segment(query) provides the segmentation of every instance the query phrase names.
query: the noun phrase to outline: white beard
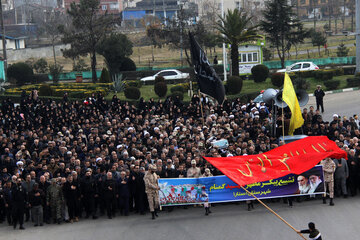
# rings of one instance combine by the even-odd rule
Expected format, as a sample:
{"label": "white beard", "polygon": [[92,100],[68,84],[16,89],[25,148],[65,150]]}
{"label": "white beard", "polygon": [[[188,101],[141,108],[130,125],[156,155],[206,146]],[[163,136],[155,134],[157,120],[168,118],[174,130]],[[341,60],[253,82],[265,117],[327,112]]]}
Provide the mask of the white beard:
{"label": "white beard", "polygon": [[299,185],[300,194],[303,194],[308,193],[309,189],[310,189],[310,185],[301,186]]}
{"label": "white beard", "polygon": [[314,193],[319,184],[322,183],[321,179],[317,179],[315,183],[312,183],[310,180],[310,189],[308,193]]}

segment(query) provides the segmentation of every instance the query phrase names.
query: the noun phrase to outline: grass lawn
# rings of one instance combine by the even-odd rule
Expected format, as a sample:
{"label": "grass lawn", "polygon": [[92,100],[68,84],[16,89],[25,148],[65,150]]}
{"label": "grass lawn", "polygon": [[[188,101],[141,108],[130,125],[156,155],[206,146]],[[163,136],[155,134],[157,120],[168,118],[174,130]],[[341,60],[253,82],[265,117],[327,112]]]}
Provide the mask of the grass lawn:
{"label": "grass lawn", "polygon": [[[148,99],[154,98],[155,101],[157,101],[160,99],[166,100],[164,99],[166,98],[160,98],[155,94],[154,89],[154,85],[143,85],[140,89],[141,95],[144,99],[145,100],[150,100]],[[130,100],[125,97],[123,92],[116,94],[119,99],[122,100]],[[105,97],[105,99],[111,100],[114,94],[116,93],[112,92]],[[167,85],[168,89],[167,95],[171,95],[171,94],[170,90],[173,85],[174,87],[174,84],[169,84]],[[184,101],[190,101],[190,97],[189,97],[186,92],[184,95]]]}
{"label": "grass lawn", "polygon": [[[243,80],[243,87],[241,93],[236,95],[229,96],[229,98],[235,98],[241,95],[250,93],[259,92],[262,90],[266,90],[267,88],[271,88],[278,89],[278,87],[272,85],[270,77],[264,82],[260,83],[256,83],[252,80]],[[153,97],[155,101],[161,99],[154,93],[154,85],[143,85],[140,89],[141,93],[141,97],[143,97],[146,101]],[[327,90],[323,83],[323,82],[317,80],[313,78],[306,79],[310,82],[310,86],[307,92],[312,94],[315,89],[319,83],[325,91]],[[345,75],[341,76],[336,76],[332,79],[340,80],[340,85],[338,89],[346,88],[347,83],[346,80],[348,78],[353,77],[353,75]],[[115,94],[122,100],[130,100],[125,98],[124,92]],[[186,102],[190,101],[190,97],[186,93],[184,96],[184,101]],[[167,96],[171,94],[170,89],[174,84],[168,84],[168,92]],[[106,97],[106,99],[111,99],[115,93],[109,93]],[[166,98],[160,98],[164,100]]]}

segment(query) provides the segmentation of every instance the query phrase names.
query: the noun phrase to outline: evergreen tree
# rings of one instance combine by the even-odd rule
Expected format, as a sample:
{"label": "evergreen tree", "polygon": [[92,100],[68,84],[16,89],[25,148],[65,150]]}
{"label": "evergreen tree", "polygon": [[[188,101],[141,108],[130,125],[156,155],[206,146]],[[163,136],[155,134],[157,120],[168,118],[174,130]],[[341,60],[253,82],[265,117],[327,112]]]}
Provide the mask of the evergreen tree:
{"label": "evergreen tree", "polygon": [[315,30],[312,34],[311,39],[313,46],[317,46],[318,48],[318,52],[320,57],[321,56],[320,49],[320,47],[325,45],[327,42],[327,40],[325,36],[321,32],[317,32]]}
{"label": "evergreen tree", "polygon": [[348,49],[342,42],[337,48],[337,56],[340,57],[347,57],[350,49]]}
{"label": "evergreen tree", "polygon": [[292,6],[289,5],[287,0],[271,0],[266,3],[265,11],[263,11],[264,19],[261,23],[261,27],[263,31],[267,34],[267,40],[269,40],[276,49],[281,62],[282,67],[285,68],[285,54],[290,50],[292,46],[303,41],[303,36],[306,32],[298,18],[294,17],[295,15],[292,10]]}

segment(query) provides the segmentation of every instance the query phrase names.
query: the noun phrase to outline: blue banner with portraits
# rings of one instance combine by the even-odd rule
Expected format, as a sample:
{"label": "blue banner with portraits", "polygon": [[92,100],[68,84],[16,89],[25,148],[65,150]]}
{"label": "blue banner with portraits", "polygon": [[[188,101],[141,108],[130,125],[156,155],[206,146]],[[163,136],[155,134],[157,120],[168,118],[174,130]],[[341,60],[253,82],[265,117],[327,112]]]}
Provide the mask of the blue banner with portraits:
{"label": "blue banner with portraits", "polygon": [[[237,184],[227,177],[228,176],[220,176],[197,178],[183,178],[159,179],[159,183],[160,189],[159,193],[160,203],[162,206],[194,204],[223,202],[240,201],[252,200],[254,198],[246,192]],[[324,194],[324,182],[322,166],[316,166],[305,173],[298,175],[291,174],[274,180],[246,185],[245,188],[260,199],[286,197],[304,195]]]}

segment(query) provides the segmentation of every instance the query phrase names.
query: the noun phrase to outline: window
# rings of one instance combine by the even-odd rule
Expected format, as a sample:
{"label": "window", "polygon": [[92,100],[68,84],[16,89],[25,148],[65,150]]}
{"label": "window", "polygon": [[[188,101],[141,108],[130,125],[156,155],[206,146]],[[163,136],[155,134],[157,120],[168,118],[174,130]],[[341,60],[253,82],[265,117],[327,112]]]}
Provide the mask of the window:
{"label": "window", "polygon": [[242,62],[247,62],[246,54],[242,54]]}
{"label": "window", "polygon": [[253,61],[252,58],[253,54],[251,53],[249,53],[248,56],[248,62],[252,62]]}
{"label": "window", "polygon": [[297,64],[290,69],[293,70],[301,69],[301,64]]}
{"label": "window", "polygon": [[300,4],[303,5],[307,2],[304,0],[300,0]]}
{"label": "window", "polygon": [[102,5],[102,10],[105,11],[107,10],[107,5]]}
{"label": "window", "polygon": [[310,66],[310,64],[308,63],[304,63],[303,66],[303,68],[309,68]]}
{"label": "window", "polygon": [[167,74],[167,76],[175,76],[178,74],[176,72],[172,71],[168,71]]}
{"label": "window", "polygon": [[241,9],[241,5],[239,1],[235,1],[235,8],[239,10]]}
{"label": "window", "polygon": [[110,7],[110,10],[118,10],[119,8],[119,3],[111,3],[109,7]]}
{"label": "window", "polygon": [[258,53],[253,53],[253,61],[256,62],[258,61]]}

